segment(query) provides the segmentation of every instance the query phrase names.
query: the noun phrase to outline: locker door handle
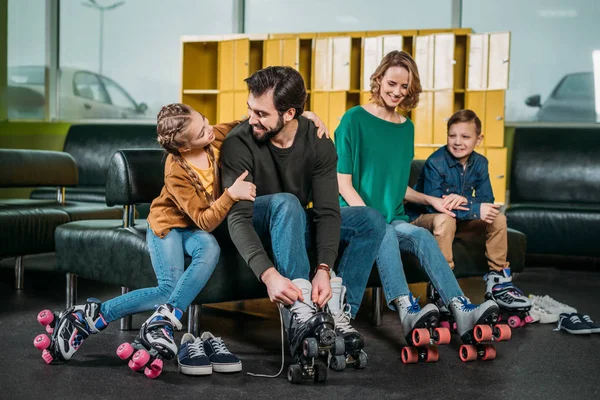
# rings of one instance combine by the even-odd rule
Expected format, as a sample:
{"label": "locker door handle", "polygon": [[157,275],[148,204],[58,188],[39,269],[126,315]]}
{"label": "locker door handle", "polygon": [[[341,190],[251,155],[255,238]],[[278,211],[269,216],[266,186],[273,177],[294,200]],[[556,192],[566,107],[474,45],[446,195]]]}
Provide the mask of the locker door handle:
{"label": "locker door handle", "polygon": [[507,58],[505,59],[503,59],[503,63],[508,63],[509,61],[509,59]]}
{"label": "locker door handle", "polygon": [[345,62],[344,65],[345,66],[349,66],[349,62]]}
{"label": "locker door handle", "polygon": [[497,116],[496,119],[498,121],[500,121],[504,118],[501,116]]}
{"label": "locker door handle", "polygon": [[452,60],[451,64],[452,62],[452,65],[456,65],[457,63],[457,61],[456,60]]}
{"label": "locker door handle", "polygon": [[446,122],[448,122],[450,118],[449,117],[445,117],[444,120]]}
{"label": "locker door handle", "polygon": [[500,175],[496,176],[496,179],[504,179],[505,176],[503,175]]}

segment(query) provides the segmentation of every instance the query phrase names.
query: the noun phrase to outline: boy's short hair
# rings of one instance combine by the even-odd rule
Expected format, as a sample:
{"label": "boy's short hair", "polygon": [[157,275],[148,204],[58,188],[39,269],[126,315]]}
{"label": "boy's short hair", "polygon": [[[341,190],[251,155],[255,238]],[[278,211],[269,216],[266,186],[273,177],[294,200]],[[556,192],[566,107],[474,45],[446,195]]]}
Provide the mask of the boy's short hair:
{"label": "boy's short hair", "polygon": [[447,131],[449,132],[451,126],[458,123],[474,123],[476,128],[476,134],[478,137],[481,133],[481,122],[479,118],[475,112],[469,109],[464,109],[456,112],[451,116],[447,123]]}

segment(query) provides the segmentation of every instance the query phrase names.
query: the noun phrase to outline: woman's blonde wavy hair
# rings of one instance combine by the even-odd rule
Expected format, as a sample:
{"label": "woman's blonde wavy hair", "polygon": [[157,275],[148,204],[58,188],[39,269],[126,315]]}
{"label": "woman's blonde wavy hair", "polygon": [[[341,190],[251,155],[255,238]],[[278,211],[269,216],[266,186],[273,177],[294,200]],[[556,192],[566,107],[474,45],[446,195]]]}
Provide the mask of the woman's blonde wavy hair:
{"label": "woman's blonde wavy hair", "polygon": [[371,95],[370,100],[379,106],[385,106],[380,94],[381,80],[386,72],[391,67],[400,67],[406,69],[409,74],[407,95],[398,106],[401,110],[409,111],[415,108],[419,101],[419,96],[422,91],[422,88],[418,71],[417,66],[414,60],[407,52],[401,51],[392,51],[386,55],[370,78],[370,89]]}

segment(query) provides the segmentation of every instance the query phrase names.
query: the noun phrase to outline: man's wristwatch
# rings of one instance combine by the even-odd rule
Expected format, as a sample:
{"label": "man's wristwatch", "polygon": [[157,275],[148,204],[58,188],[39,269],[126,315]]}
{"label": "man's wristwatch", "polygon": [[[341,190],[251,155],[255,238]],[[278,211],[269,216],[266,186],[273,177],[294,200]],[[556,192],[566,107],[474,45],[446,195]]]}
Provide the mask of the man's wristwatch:
{"label": "man's wristwatch", "polygon": [[328,264],[322,263],[316,267],[315,273],[315,275],[318,270],[322,270],[326,271],[330,279],[331,279],[331,269]]}

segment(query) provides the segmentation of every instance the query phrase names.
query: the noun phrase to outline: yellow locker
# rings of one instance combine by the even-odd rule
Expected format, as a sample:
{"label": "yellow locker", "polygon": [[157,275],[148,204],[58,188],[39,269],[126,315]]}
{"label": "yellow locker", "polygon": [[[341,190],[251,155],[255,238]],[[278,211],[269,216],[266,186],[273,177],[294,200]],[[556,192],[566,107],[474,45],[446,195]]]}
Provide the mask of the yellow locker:
{"label": "yellow locker", "polygon": [[234,41],[234,65],[233,86],[233,90],[245,90],[247,87],[244,81],[249,75],[250,43],[248,39],[239,39]]}
{"label": "yellow locker", "polygon": [[282,39],[282,50],[281,65],[290,66],[299,71],[299,38],[292,38],[290,39]]}
{"label": "yellow locker", "polygon": [[487,88],[488,70],[488,53],[489,39],[488,34],[471,34],[469,37],[469,50],[467,64],[467,90],[484,90]]}
{"label": "yellow locker", "polygon": [[402,35],[383,35],[382,38],[382,57],[395,50],[399,51],[403,50],[404,41]]}
{"label": "yellow locker", "polygon": [[447,143],[447,122],[453,113],[454,107],[454,93],[450,91],[446,91],[444,92],[434,92],[433,121],[433,143],[441,145]]}
{"label": "yellow locker", "polygon": [[485,110],[485,126],[484,130],[486,147],[504,147],[504,115],[505,91],[501,90],[486,92]]}
{"label": "yellow locker", "polygon": [[263,48],[264,49],[263,56],[263,68],[270,66],[274,66],[281,65],[282,55],[282,48],[280,39],[270,39],[264,41]]}
{"label": "yellow locker", "polygon": [[412,117],[415,129],[415,144],[433,144],[433,129],[432,125],[433,119],[433,92],[422,92],[420,96],[419,104],[413,111]]}
{"label": "yellow locker", "polygon": [[350,65],[351,43],[351,37],[336,37],[331,38],[332,44],[332,82],[331,89],[339,91],[342,90],[350,90]]}
{"label": "yellow locker", "polygon": [[321,120],[324,121],[327,127],[332,134],[334,132],[329,124],[329,92],[311,92],[311,111],[318,115]]}
{"label": "yellow locker", "polygon": [[434,55],[434,41],[433,36],[417,36],[415,42],[415,56],[414,58],[417,65],[423,90],[433,90],[434,74],[433,68],[434,62],[433,63]]}
{"label": "yellow locker", "polygon": [[370,91],[370,76],[374,73],[382,58],[382,42],[381,37],[369,37],[363,38],[362,63],[362,78],[361,89],[364,91]]}
{"label": "yellow locker", "polygon": [[244,91],[238,91],[234,93],[233,104],[233,115],[232,113],[233,119],[231,120],[239,120],[247,118],[248,114],[247,110],[247,106],[248,90]]}
{"label": "yellow locker", "polygon": [[346,100],[346,92],[342,91],[338,91],[334,92],[329,92],[329,111],[328,128],[330,132],[334,132],[340,122],[342,117],[346,111]]}
{"label": "yellow locker", "polygon": [[328,38],[319,38],[314,40],[313,72],[314,76],[312,81],[314,82],[313,87],[314,90],[330,90],[332,83],[332,41]]}
{"label": "yellow locker", "polygon": [[211,124],[217,123],[217,94],[189,94],[183,93],[181,97],[182,103],[187,104],[199,112],[207,118]]}
{"label": "yellow locker", "polygon": [[217,78],[218,68],[218,53],[219,43],[215,41],[211,42],[186,42],[182,43],[182,90],[218,90]]}
{"label": "yellow locker", "polygon": [[217,95],[217,113],[216,120],[212,123],[223,123],[233,121],[234,119],[233,111],[234,111],[234,92],[222,92]]}
{"label": "yellow locker", "polygon": [[482,133],[484,136],[484,140],[480,145],[482,148],[486,146],[487,134],[485,130],[486,112],[486,92],[482,91],[471,91],[466,93],[466,101],[465,108],[470,109],[476,113],[482,123]]}
{"label": "yellow locker", "polygon": [[[220,41],[218,48],[218,74],[217,89],[222,90],[233,90],[234,86],[233,80],[234,72],[233,74],[234,64],[234,44],[232,40],[228,40],[224,41]],[[197,67],[201,69],[201,66]]]}
{"label": "yellow locker", "polygon": [[454,88],[454,66],[456,62],[454,58],[455,38],[455,34],[439,34],[434,36],[434,90],[446,90]]}
{"label": "yellow locker", "polygon": [[364,92],[363,90],[360,95],[360,104],[363,105],[368,104],[370,103],[371,93],[370,91]]}
{"label": "yellow locker", "polygon": [[417,160],[427,160],[427,158],[438,148],[434,147],[429,147],[415,146],[414,151],[414,159]]}
{"label": "yellow locker", "polygon": [[488,160],[490,180],[496,203],[503,204],[506,202],[506,176],[505,176],[507,168],[507,148],[486,148],[486,156]]}
{"label": "yellow locker", "polygon": [[510,32],[502,32],[498,33],[489,33],[489,57],[488,80],[487,90],[496,90],[500,89],[504,90],[508,88],[509,61],[510,45]]}

